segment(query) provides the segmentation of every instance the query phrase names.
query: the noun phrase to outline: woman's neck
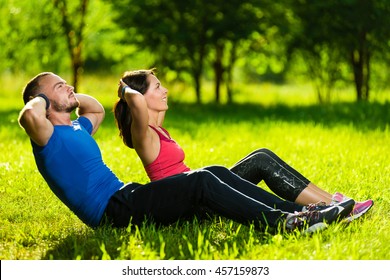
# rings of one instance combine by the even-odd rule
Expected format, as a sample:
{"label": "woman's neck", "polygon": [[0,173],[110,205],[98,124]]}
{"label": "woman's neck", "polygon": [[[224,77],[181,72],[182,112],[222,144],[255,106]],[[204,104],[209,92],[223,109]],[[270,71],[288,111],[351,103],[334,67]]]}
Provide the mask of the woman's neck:
{"label": "woman's neck", "polygon": [[164,120],[165,116],[165,112],[158,112],[154,111],[154,112],[149,111],[149,120],[148,124],[154,127],[159,127],[163,125]]}

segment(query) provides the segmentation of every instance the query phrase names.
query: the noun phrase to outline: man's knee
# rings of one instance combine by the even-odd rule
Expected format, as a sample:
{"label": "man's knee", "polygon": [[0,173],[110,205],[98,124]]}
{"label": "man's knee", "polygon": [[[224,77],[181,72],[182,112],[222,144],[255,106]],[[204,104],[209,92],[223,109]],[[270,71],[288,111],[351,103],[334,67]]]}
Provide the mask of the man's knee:
{"label": "man's knee", "polygon": [[199,183],[203,183],[202,186],[205,183],[215,180],[215,176],[213,174],[209,169],[210,168],[205,168],[196,170],[191,171],[188,175],[190,181],[191,180],[197,182],[197,185],[199,185]]}
{"label": "man's knee", "polygon": [[214,166],[209,166],[205,168],[208,171],[212,173],[212,175],[213,175],[221,179],[221,178],[225,178],[231,175],[232,171],[227,168],[223,166],[217,165],[212,165]]}

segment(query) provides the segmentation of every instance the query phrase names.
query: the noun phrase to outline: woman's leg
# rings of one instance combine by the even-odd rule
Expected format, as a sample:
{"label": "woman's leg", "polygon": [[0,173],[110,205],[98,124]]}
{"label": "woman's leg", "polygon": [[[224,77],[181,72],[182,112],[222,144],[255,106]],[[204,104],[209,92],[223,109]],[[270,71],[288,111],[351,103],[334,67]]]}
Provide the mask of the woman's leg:
{"label": "woman's leg", "polygon": [[309,183],[307,187],[301,191],[301,192],[297,197],[295,201],[295,203],[302,205],[306,205],[312,203],[316,203],[320,201],[322,201],[326,203],[326,204],[330,204],[332,201],[332,195],[329,193],[321,189],[312,183]]}
{"label": "woman's leg", "polygon": [[273,208],[292,213],[296,211],[302,211],[302,206],[292,202],[281,199],[273,194],[262,189],[248,181],[240,177],[224,167],[220,166],[211,166],[203,168],[209,171],[219,178],[219,179],[238,191],[262,203],[264,203]]}
{"label": "woman's leg", "polygon": [[286,163],[270,150],[266,149],[260,149],[253,152],[235,164],[230,170],[241,177],[255,184],[259,184],[263,179],[270,189],[282,198],[295,202],[301,205],[323,201],[330,204],[332,197],[332,195],[319,188],[311,182],[305,177]]}
{"label": "woman's leg", "polygon": [[[256,226],[260,227],[268,225],[272,227],[277,227],[280,223],[284,223],[288,214],[280,210],[276,210],[270,207],[266,204],[256,200],[231,187],[228,183],[251,184],[242,179],[236,180],[228,179],[229,183],[223,181],[207,170],[199,170],[177,175],[143,185],[137,184],[130,184],[119,191],[111,198],[106,214],[115,226],[126,226],[125,222],[131,220],[133,224],[140,224],[146,218],[152,220],[158,224],[168,224],[178,220],[192,218],[196,215],[202,215],[217,214],[244,224],[248,224],[254,221]],[[267,198],[267,203],[272,203],[272,195]],[[227,174],[231,172],[225,168]],[[220,177],[224,172],[220,171]],[[274,196],[275,200],[280,200]],[[259,189],[257,186],[252,187]]]}

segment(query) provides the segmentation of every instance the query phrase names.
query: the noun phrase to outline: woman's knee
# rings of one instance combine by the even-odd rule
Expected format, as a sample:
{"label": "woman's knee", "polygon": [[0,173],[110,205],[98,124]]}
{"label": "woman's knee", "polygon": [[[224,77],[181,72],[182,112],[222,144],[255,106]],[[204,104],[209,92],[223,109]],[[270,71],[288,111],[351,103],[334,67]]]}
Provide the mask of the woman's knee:
{"label": "woman's knee", "polygon": [[256,154],[260,154],[273,155],[274,153],[270,150],[267,148],[262,148],[255,150],[254,154],[255,153]]}
{"label": "woman's knee", "polygon": [[257,150],[252,154],[251,158],[255,158],[257,162],[269,161],[269,159],[274,157],[274,155],[271,150],[264,148],[262,148]]}

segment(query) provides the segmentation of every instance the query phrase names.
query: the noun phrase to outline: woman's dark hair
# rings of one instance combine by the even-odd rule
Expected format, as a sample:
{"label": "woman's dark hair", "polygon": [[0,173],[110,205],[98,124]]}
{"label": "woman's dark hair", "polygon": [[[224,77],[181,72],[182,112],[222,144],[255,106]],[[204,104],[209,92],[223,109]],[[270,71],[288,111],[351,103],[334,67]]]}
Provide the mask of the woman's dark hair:
{"label": "woman's dark hair", "polygon": [[[134,148],[132,140],[131,128],[132,118],[130,109],[125,100],[119,99],[115,104],[113,109],[115,118],[116,124],[119,130],[119,134],[123,141],[125,145],[131,148]],[[128,71],[124,73],[121,80],[131,88],[138,91],[142,94],[146,92],[149,86],[149,83],[147,79],[148,75],[155,75],[155,68],[148,70],[144,70]]]}

